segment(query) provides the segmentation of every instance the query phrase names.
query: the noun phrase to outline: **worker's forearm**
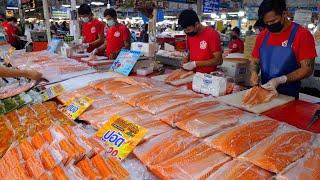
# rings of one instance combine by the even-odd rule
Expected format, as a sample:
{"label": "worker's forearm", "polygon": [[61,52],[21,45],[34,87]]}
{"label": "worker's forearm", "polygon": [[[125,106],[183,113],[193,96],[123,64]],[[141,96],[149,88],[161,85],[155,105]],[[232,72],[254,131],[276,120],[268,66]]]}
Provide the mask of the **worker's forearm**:
{"label": "worker's forearm", "polygon": [[260,71],[260,66],[258,62],[256,61],[258,60],[251,60],[249,66],[249,71],[252,73],[257,73],[257,75]]}
{"label": "worker's forearm", "polygon": [[102,44],[104,41],[104,37],[102,36],[103,37],[99,37],[96,41],[89,43],[90,46],[96,46]]}
{"label": "worker's forearm", "polygon": [[0,77],[26,77],[28,75],[28,71],[27,71],[12,69],[4,67],[0,67]]}
{"label": "worker's forearm", "polygon": [[302,64],[300,68],[287,75],[287,82],[290,82],[299,81],[308,77],[311,75],[312,75],[314,68],[314,60],[306,60],[305,59],[304,64]]}
{"label": "worker's forearm", "polygon": [[216,55],[215,54],[214,58],[204,61],[196,61],[196,65],[199,67],[204,66],[214,66],[221,65],[223,62],[222,55],[220,54]]}

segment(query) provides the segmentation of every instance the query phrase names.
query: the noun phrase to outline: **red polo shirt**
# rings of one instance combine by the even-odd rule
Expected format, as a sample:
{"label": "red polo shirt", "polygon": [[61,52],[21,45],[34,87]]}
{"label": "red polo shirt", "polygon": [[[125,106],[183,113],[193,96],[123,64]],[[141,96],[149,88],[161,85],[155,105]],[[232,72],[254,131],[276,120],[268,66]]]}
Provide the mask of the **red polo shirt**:
{"label": "red polo shirt", "polygon": [[244,42],[240,39],[234,39],[236,40],[231,40],[228,45],[228,47],[231,51],[231,53],[243,53],[244,49]]}
{"label": "red polo shirt", "polygon": [[[103,35],[104,33],[104,24],[100,21],[97,19],[93,19],[92,21],[85,23],[83,23],[82,28],[82,35],[84,38],[84,43],[91,43],[95,41],[99,38],[99,35]],[[87,51],[89,52],[93,51],[93,50],[101,45],[101,44],[94,46],[90,46]]]}
{"label": "red polo shirt", "polygon": [[[316,58],[318,56],[317,55],[315,47],[315,42],[313,37],[311,33],[305,28],[300,26],[297,32],[292,45],[292,48],[298,62],[299,61]],[[269,40],[268,38],[267,44],[277,46],[281,46],[282,44],[286,44],[290,35],[292,28],[293,23],[291,23],[289,27],[280,33],[279,34],[275,33],[270,33]],[[261,31],[259,35],[257,37],[256,42],[252,55],[254,58],[259,59],[260,57],[260,48],[266,35],[267,35],[268,31],[266,28],[265,30]]]}
{"label": "red polo shirt", "polygon": [[[221,52],[221,45],[220,36],[218,32],[216,31],[211,27],[205,27],[202,31],[195,36],[193,37],[188,37],[187,40],[187,45],[189,50],[190,56],[190,60],[193,61],[205,61],[210,59],[214,57],[212,53]],[[195,71],[198,72],[204,73],[208,73],[212,72],[216,70],[217,66],[208,66],[206,67],[196,67]]]}
{"label": "red polo shirt", "polygon": [[130,40],[131,36],[129,29],[124,25],[123,24],[119,24],[117,25],[112,27],[107,30],[107,35],[106,39],[107,43],[106,52],[107,57],[109,57],[112,53],[119,52],[122,48],[126,47],[125,46],[124,42]]}
{"label": "red polo shirt", "polygon": [[2,26],[6,33],[8,40],[7,38],[8,43],[12,45],[16,43],[16,37],[15,39],[13,35],[16,34],[17,34],[17,28],[10,24],[11,23],[5,22],[2,25]]}

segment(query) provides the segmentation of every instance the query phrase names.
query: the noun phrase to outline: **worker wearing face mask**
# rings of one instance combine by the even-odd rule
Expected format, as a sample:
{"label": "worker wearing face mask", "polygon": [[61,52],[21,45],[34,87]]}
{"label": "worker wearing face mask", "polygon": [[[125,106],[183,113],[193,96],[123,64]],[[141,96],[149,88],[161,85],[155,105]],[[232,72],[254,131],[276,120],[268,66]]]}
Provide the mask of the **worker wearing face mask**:
{"label": "worker wearing face mask", "polygon": [[203,26],[200,22],[196,12],[190,9],[182,11],[180,15],[178,20],[178,24],[182,27],[187,35],[187,44],[189,52],[188,56],[185,60],[185,64],[183,64],[183,68],[187,70],[192,70],[196,72],[207,73],[213,72],[217,70],[217,65],[221,65],[223,61],[222,58],[221,43],[219,33],[211,27],[207,26]]}
{"label": "worker wearing face mask", "polygon": [[[129,30],[126,26],[122,24],[117,21],[117,14],[115,10],[113,9],[106,9],[104,13],[105,18],[107,22],[108,29],[107,31],[106,42],[105,48],[107,57],[112,60],[116,59],[116,58],[121,50],[122,49],[130,49],[131,43],[131,34]],[[101,51],[101,48],[99,48],[99,51]]]}
{"label": "worker wearing face mask", "polygon": [[7,23],[5,23],[2,25],[6,35],[7,41],[10,45],[16,48],[18,47],[18,43],[17,45],[19,38],[18,34],[17,19],[15,17],[11,17],[7,19]]}
{"label": "worker wearing face mask", "polygon": [[244,43],[240,38],[240,29],[237,27],[236,27],[232,29],[231,36],[231,40],[228,45],[228,47],[230,51],[230,53],[243,53],[244,51]]}
{"label": "worker wearing face mask", "polygon": [[254,59],[251,62],[251,85],[258,85],[259,81],[258,74],[261,68],[261,82],[263,88],[271,90],[277,90],[279,93],[299,98],[300,81],[313,73],[316,54],[314,38],[308,30],[295,23],[288,20],[288,14],[285,0],[264,0],[259,7],[259,18],[264,22],[266,29],[264,30],[258,35],[252,55]]}
{"label": "worker wearing face mask", "polygon": [[80,19],[82,31],[82,36],[84,37],[83,46],[88,49],[86,50],[91,53],[94,49],[98,47],[104,43],[104,25],[102,22],[95,18],[93,16],[92,10],[88,4],[83,4],[79,7],[78,12]]}

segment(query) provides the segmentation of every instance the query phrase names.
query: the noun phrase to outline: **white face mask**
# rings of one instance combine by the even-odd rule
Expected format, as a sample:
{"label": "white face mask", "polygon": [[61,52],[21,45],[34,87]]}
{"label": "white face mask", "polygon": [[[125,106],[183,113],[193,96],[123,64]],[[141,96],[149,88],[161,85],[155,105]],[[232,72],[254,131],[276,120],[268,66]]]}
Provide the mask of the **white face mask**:
{"label": "white face mask", "polygon": [[81,17],[81,21],[85,22],[85,23],[90,21],[89,17]]}
{"label": "white face mask", "polygon": [[112,19],[108,20],[107,23],[108,27],[111,27],[115,25],[117,23]]}

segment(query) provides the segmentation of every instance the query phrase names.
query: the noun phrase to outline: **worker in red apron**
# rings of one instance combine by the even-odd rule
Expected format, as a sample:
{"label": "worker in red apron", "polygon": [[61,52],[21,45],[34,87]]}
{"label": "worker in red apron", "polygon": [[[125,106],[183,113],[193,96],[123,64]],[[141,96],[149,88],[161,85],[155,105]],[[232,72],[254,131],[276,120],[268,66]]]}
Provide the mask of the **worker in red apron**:
{"label": "worker in red apron", "polygon": [[308,77],[313,73],[315,57],[317,56],[315,46],[314,38],[308,30],[295,23],[288,20],[288,14],[285,0],[264,0],[259,7],[259,18],[262,18],[267,28],[261,32],[257,37],[255,46],[252,54],[253,58],[250,65],[251,75],[250,81],[252,85],[258,85],[259,73],[261,68],[261,82],[263,88],[270,90],[276,91],[279,93],[294,97],[299,99],[299,92],[301,80]]}
{"label": "worker in red apron", "polygon": [[184,30],[187,35],[187,44],[189,52],[188,56],[185,60],[185,64],[183,64],[183,68],[187,70],[204,73],[210,73],[216,70],[218,65],[221,65],[223,61],[222,58],[222,54],[220,37],[219,33],[212,28],[213,27],[204,26],[201,24],[196,12],[190,9],[182,11],[179,17],[178,23]]}
{"label": "worker in red apron", "polygon": [[80,18],[82,31],[82,35],[84,39],[83,43],[84,48],[87,48],[87,52],[91,52],[95,49],[101,46],[104,42],[104,25],[102,22],[95,18],[93,16],[92,10],[88,4],[83,4],[78,8],[78,13]]}

